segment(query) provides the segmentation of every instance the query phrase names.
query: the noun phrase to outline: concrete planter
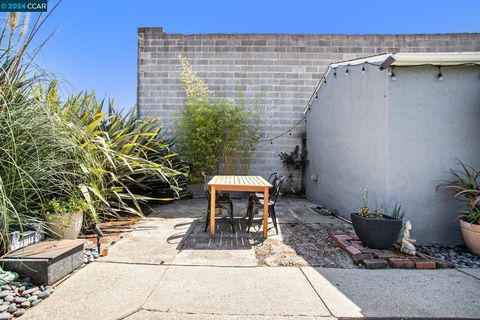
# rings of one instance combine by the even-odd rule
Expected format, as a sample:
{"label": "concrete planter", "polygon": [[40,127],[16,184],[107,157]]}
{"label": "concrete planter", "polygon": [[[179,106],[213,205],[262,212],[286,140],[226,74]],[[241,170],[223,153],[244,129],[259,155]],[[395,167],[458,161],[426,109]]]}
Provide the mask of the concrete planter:
{"label": "concrete planter", "polygon": [[468,223],[460,219],[460,224],[463,238],[466,245],[468,247],[472,254],[476,255],[480,255],[480,225]]}
{"label": "concrete planter", "polygon": [[42,224],[38,223],[32,226],[24,227],[23,230],[18,225],[10,226],[11,232],[8,233],[9,244],[8,247],[8,252],[11,252],[39,242],[43,240],[43,234],[44,232]]}
{"label": "concrete planter", "polygon": [[47,228],[53,237],[61,239],[77,239],[81,229],[83,221],[83,211],[79,211],[74,213],[66,215],[59,216],[59,215],[46,214],[45,217]]}
{"label": "concrete planter", "polygon": [[402,228],[402,220],[385,215],[383,219],[373,219],[365,218],[356,213],[352,213],[351,216],[352,225],[357,235],[364,245],[369,248],[386,250],[390,248],[397,239]]}

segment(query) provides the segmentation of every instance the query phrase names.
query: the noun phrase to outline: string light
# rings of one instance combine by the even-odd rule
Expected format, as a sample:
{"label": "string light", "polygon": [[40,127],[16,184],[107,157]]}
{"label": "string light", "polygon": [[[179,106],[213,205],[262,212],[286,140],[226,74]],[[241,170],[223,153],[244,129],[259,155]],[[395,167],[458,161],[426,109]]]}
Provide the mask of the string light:
{"label": "string light", "polygon": [[391,78],[391,80],[395,81],[396,80],[396,76],[394,71],[394,67],[392,67]]}
{"label": "string light", "polygon": [[[351,67],[362,66],[361,70],[362,74],[366,72],[366,65],[369,65],[377,67],[382,71],[387,70],[388,77],[389,75],[392,81],[396,81],[396,75],[394,71],[395,66],[391,65],[390,67],[384,67],[380,64],[366,61],[365,62],[352,65],[348,64],[337,64],[337,66],[331,68],[333,72],[334,77],[337,77],[337,68],[342,66],[346,66],[345,74],[349,76],[349,68]],[[399,67],[404,68],[408,68],[429,67],[438,67],[438,73],[437,77],[439,81],[443,81],[443,74],[441,68],[444,67],[474,66],[480,66],[480,63],[474,62],[465,63],[452,65],[443,66],[429,63],[412,65],[403,65]],[[318,86],[315,92],[315,98],[318,99],[318,94],[320,90],[321,86]],[[311,111],[311,99],[308,104],[307,103],[308,107],[307,111]],[[325,77],[323,83],[327,84],[326,83],[326,79]]]}
{"label": "string light", "polygon": [[[306,116],[302,117],[304,118],[298,120],[292,127],[274,137],[260,140],[257,141],[257,143],[270,141],[270,144],[273,144],[273,140],[277,139],[287,134],[292,135],[292,131],[303,122],[307,122]],[[425,64],[423,65],[402,66],[403,68],[408,67],[416,67],[431,66],[438,67],[439,70],[438,77],[439,80],[443,80],[443,75],[441,71],[441,66],[430,64]],[[385,70],[378,64],[367,62],[362,63],[362,73],[366,71],[365,65],[372,65],[380,68],[380,70]],[[396,80],[396,76],[394,70],[395,66],[391,66],[391,71],[388,71],[388,74],[391,78],[391,80]],[[480,66],[480,63],[464,63],[466,64],[457,65],[455,66],[468,65],[475,65]],[[345,72],[347,76],[349,74],[349,70],[350,64],[347,64]],[[309,101],[307,111],[311,111],[311,101]],[[336,78],[337,75],[336,70],[336,66],[333,70],[333,74]],[[315,98],[318,99],[318,90],[315,93]],[[326,79],[324,79],[324,83],[326,83]],[[359,66],[359,64],[353,66]]]}
{"label": "string light", "polygon": [[[302,123],[307,121],[306,116],[304,116],[304,117],[300,119],[291,127],[290,128],[274,137],[262,139],[257,141],[257,143],[268,142],[270,142],[270,144],[273,144],[273,140],[275,140],[289,133],[289,135],[292,135],[292,130],[293,130]],[[239,139],[241,141],[248,142],[247,140]]]}

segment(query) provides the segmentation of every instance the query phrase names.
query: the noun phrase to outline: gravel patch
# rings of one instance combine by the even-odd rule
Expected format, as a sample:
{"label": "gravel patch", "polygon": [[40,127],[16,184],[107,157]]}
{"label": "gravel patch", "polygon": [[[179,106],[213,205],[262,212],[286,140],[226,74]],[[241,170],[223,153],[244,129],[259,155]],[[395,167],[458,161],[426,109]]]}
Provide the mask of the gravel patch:
{"label": "gravel patch", "polygon": [[453,246],[433,244],[434,245],[422,245],[416,246],[418,252],[428,255],[440,261],[446,261],[451,263],[457,268],[480,268],[480,256],[475,256],[471,254],[465,246]]}
{"label": "gravel patch", "polygon": [[55,291],[52,286],[35,285],[30,278],[27,277],[22,279],[15,279],[7,284],[0,285],[0,320],[5,320],[23,316],[26,311],[26,309],[31,308],[50,296]]}
{"label": "gravel patch", "polygon": [[352,231],[349,224],[341,225],[309,224],[291,223],[281,225],[281,236],[276,236],[270,237],[262,244],[255,246],[255,251],[259,266],[310,266],[351,269],[360,267],[355,265],[349,255],[337,246],[330,235],[331,232],[338,231]]}

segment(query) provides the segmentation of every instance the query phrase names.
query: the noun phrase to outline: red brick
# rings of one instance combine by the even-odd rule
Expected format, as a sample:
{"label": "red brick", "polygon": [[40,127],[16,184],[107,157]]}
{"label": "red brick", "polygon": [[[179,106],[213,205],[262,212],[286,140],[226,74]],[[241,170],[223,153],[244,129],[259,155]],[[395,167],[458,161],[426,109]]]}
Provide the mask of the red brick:
{"label": "red brick", "polygon": [[337,240],[350,240],[352,239],[350,235],[346,234],[336,234],[332,235],[333,238]]}
{"label": "red brick", "polygon": [[339,240],[335,242],[338,244],[336,245],[340,246],[343,250],[346,250],[347,247],[351,246],[351,243],[349,241],[343,240]]}
{"label": "red brick", "polygon": [[352,258],[355,264],[359,264],[362,263],[363,260],[368,259],[374,259],[373,254],[359,253],[361,254],[356,254],[352,256]]}
{"label": "red brick", "polygon": [[383,269],[388,267],[388,264],[386,260],[382,259],[367,259],[363,260],[363,262],[364,266],[368,269]]}
{"label": "red brick", "polygon": [[402,258],[405,256],[397,252],[389,250],[379,250],[373,253],[376,258],[382,259],[397,258]]}
{"label": "red brick", "polygon": [[388,261],[390,265],[392,268],[411,269],[415,268],[415,263],[411,260],[408,258],[388,258]]}
{"label": "red brick", "polygon": [[352,256],[358,254],[359,254],[362,252],[353,246],[349,246],[345,248],[345,250],[348,254]]}
{"label": "red brick", "polygon": [[436,268],[441,269],[453,268],[453,264],[447,261],[436,261]]}
{"label": "red brick", "polygon": [[367,247],[366,247],[359,241],[351,241],[351,244],[358,249],[363,253],[373,253],[377,250],[374,249],[371,249]]}
{"label": "red brick", "polygon": [[432,260],[424,259],[414,259],[415,267],[418,269],[435,269],[436,267],[436,262]]}

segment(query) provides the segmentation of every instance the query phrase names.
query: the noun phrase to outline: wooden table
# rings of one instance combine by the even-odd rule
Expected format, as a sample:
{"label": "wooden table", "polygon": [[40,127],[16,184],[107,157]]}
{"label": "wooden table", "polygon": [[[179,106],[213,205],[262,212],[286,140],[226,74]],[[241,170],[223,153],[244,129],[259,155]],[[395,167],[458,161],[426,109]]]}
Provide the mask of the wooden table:
{"label": "wooden table", "polygon": [[260,176],[227,176],[217,175],[212,178],[208,184],[211,190],[210,209],[210,234],[213,238],[215,234],[215,211],[216,191],[251,192],[264,192],[264,199],[263,234],[265,239],[267,239],[268,233],[268,214],[269,190],[272,186],[270,183]]}

